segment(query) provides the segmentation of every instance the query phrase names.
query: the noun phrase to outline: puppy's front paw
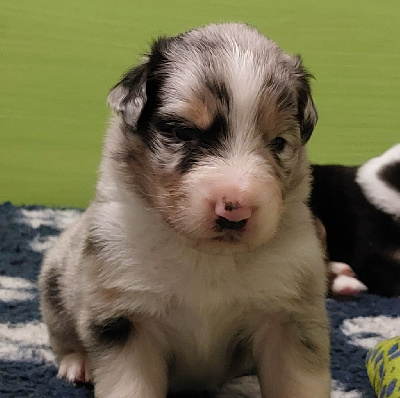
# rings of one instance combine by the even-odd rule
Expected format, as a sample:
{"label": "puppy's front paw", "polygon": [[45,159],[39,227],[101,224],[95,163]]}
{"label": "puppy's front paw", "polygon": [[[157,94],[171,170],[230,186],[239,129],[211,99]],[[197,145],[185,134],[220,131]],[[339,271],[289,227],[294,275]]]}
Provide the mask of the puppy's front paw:
{"label": "puppy's front paw", "polygon": [[87,360],[85,355],[80,353],[72,353],[63,357],[60,362],[59,369],[57,376],[59,378],[64,378],[72,383],[87,383],[91,382],[91,377],[89,368]]}

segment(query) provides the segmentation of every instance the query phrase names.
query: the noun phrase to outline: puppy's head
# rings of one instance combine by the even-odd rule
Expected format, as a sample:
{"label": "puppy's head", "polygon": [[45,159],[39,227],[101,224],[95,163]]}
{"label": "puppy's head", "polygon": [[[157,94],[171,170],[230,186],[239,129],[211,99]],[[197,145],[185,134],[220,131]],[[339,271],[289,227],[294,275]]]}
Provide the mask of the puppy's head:
{"label": "puppy's head", "polygon": [[113,138],[114,146],[110,145],[108,157],[113,160],[123,184],[143,196],[150,206],[160,213],[166,222],[197,245],[216,245],[234,248],[256,246],[268,241],[277,231],[282,212],[296,201],[304,201],[308,194],[308,167],[304,146],[312,132],[317,120],[317,114],[312,101],[307,74],[298,56],[291,57],[282,52],[278,46],[254,29],[242,24],[222,24],[196,29],[175,37],[158,39],[141,65],[129,71],[109,94],[108,101],[117,114],[109,133]]}

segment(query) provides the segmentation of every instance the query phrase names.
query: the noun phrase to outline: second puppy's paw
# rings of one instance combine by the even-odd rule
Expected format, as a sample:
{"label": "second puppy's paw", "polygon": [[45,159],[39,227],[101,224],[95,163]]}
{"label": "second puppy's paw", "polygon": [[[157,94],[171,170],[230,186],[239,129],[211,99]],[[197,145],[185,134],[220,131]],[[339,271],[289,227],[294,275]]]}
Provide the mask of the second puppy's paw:
{"label": "second puppy's paw", "polygon": [[351,296],[357,295],[357,294],[362,292],[367,291],[367,287],[360,281],[357,278],[345,275],[338,275],[333,279],[332,286],[332,292],[334,295]]}

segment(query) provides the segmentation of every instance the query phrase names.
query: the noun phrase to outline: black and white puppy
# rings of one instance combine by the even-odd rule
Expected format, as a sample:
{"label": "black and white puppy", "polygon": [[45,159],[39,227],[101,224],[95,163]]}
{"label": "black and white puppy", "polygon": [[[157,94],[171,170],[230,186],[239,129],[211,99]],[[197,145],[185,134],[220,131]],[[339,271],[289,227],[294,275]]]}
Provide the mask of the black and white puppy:
{"label": "black and white puppy", "polygon": [[67,229],[46,256],[40,279],[42,313],[49,330],[51,343],[59,359],[59,376],[72,381],[93,381],[96,398],[166,398],[167,391],[214,390],[233,378],[256,370],[264,397],[322,398],[330,396],[329,329],[325,306],[325,272],[323,255],[307,204],[310,190],[310,172],[305,146],[317,120],[306,72],[299,57],[286,55],[277,45],[254,29],[242,24],[222,24],[196,29],[175,37],[158,39],[141,64],[128,72],[109,94],[109,103],[115,111],[106,138],[95,199],[76,225]]}
{"label": "black and white puppy", "polygon": [[[319,165],[313,166],[314,181],[310,204],[314,212],[326,228],[327,251],[331,264],[332,271],[337,277],[333,279],[332,292],[338,294],[354,294],[367,288],[369,292],[387,296],[400,296],[400,144],[397,144],[380,156],[370,160],[360,167],[354,167],[334,165]],[[357,276],[361,283],[354,278]]]}

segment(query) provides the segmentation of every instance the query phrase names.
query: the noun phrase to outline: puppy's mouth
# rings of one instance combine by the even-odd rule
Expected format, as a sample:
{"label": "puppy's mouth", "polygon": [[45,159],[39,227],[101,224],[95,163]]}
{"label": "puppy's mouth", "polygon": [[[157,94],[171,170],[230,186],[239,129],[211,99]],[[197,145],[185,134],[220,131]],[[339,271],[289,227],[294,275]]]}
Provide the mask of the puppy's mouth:
{"label": "puppy's mouth", "polygon": [[223,217],[218,217],[215,222],[216,226],[215,227],[215,231],[218,232],[230,232],[234,231],[239,232],[244,231],[246,225],[248,220],[244,219],[239,221],[231,221]]}
{"label": "puppy's mouth", "polygon": [[220,242],[235,243],[240,242],[243,235],[246,231],[246,225],[248,220],[244,219],[239,221],[231,221],[223,217],[218,217],[215,221],[215,225],[213,229],[218,235],[213,238],[212,240]]}
{"label": "puppy's mouth", "polygon": [[223,255],[230,255],[234,253],[241,253],[251,251],[264,242],[255,232],[255,220],[252,219],[236,221],[231,221],[221,217],[209,219],[203,226],[203,233],[186,236],[190,239],[193,248],[201,252]]}

